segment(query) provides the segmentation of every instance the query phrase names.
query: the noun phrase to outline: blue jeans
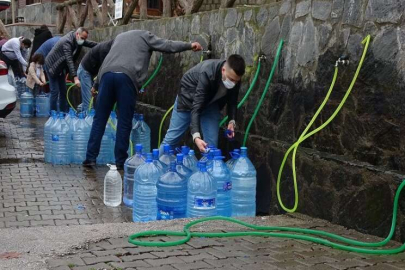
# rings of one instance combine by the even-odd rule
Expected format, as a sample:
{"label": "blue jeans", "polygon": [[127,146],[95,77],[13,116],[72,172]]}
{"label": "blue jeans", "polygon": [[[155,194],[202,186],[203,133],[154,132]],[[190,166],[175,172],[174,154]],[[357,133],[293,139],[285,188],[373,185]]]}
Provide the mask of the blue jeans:
{"label": "blue jeans", "polygon": [[50,76],[49,71],[48,73],[45,67],[45,72],[47,72],[48,78],[49,79],[50,93],[51,94],[50,99],[50,110],[54,110],[56,111],[58,110],[57,105],[58,97],[59,99],[59,108],[61,112],[68,112],[68,105],[66,95],[67,90],[66,86],[65,77],[65,71],[60,74],[55,76]]}
{"label": "blue jeans", "polygon": [[118,73],[108,72],[102,75],[99,87],[99,93],[97,99],[97,108],[94,119],[87,148],[86,159],[89,161],[95,161],[99,153],[101,142],[110,113],[116,101],[119,113],[115,147],[114,152],[117,165],[123,165],[128,156],[127,152],[129,145],[130,134],[132,127],[132,120],[135,109],[136,99],[136,89],[131,79],[125,73]]}
{"label": "blue jeans", "polygon": [[82,65],[80,64],[78,68],[77,74],[81,85],[82,105],[82,112],[87,112],[91,98],[92,77],[90,73],[84,69]]}
{"label": "blue jeans", "polygon": [[[173,149],[178,146],[184,134],[190,126],[191,118],[191,112],[189,111],[179,112],[177,109],[177,99],[176,99],[172,113],[170,124],[169,128],[162,143],[160,151],[161,153],[163,150],[163,144],[169,144],[171,147]],[[200,116],[200,124],[202,131],[203,140],[209,145],[217,147],[218,143],[219,123],[221,119],[221,114],[217,103],[213,103],[206,107]]]}

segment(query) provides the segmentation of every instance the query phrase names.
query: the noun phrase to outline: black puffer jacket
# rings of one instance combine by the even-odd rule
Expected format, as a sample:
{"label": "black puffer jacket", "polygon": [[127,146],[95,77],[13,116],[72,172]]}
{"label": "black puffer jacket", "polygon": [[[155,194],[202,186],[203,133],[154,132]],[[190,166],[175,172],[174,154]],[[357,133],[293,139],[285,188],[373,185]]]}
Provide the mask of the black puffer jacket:
{"label": "black puffer jacket", "polygon": [[51,51],[47,56],[45,60],[45,64],[49,74],[53,76],[60,74],[64,69],[68,68],[70,75],[73,77],[77,76],[77,72],[74,63],[80,53],[82,46],[93,48],[97,43],[90,41],[84,41],[84,45],[80,46],[76,43],[75,31],[71,31],[60,39],[56,44]]}
{"label": "black puffer jacket", "polygon": [[[226,60],[207,60],[192,68],[184,74],[181,80],[181,86],[177,101],[177,111],[191,111],[191,122],[190,124],[191,134],[194,134],[200,131],[200,117],[201,113],[206,106],[212,102],[222,82],[222,74],[221,70]],[[233,88],[227,90],[227,94],[214,102],[218,103],[220,111],[227,104],[227,113],[229,117],[229,120],[235,120],[236,116],[238,95],[241,83],[240,82]]]}

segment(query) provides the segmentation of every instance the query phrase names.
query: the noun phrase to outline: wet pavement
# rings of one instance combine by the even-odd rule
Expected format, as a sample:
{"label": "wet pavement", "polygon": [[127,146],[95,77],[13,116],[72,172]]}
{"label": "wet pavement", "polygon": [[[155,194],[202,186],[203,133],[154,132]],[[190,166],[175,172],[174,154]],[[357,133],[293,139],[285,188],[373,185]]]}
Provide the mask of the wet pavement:
{"label": "wet pavement", "polygon": [[0,210],[0,228],[17,228],[22,227],[90,224],[132,221],[130,209],[123,206],[118,208],[107,208],[102,202],[103,182],[107,167],[98,167],[94,169],[85,169],[78,165],[56,166],[44,163],[43,125],[48,120],[44,118],[20,118],[18,110],[14,110],[6,119],[0,119]]}
{"label": "wet pavement", "polygon": [[[134,246],[127,241],[129,234],[146,230],[172,230],[181,231],[187,220],[179,220],[143,223],[131,223],[131,210],[123,206],[116,208],[105,207],[102,200],[103,179],[108,168],[84,169],[79,165],[55,166],[44,163],[43,148],[43,126],[47,119],[41,118],[20,119],[18,109],[6,119],[0,119],[0,269],[61,270],[131,269],[160,270],[217,269],[321,269],[341,269],[392,270],[405,269],[405,254],[390,256],[380,256],[350,253],[307,242],[294,240],[258,237],[228,238],[194,238],[185,245],[163,248]],[[355,239],[366,241],[382,241],[374,236],[365,235],[328,222],[297,214],[256,218],[246,220],[258,225],[275,226],[291,226],[324,230]],[[241,231],[239,226],[219,222],[197,226],[199,231]],[[158,237],[154,240],[165,242],[172,239],[167,237]],[[395,242],[389,242],[389,247],[401,245]]]}

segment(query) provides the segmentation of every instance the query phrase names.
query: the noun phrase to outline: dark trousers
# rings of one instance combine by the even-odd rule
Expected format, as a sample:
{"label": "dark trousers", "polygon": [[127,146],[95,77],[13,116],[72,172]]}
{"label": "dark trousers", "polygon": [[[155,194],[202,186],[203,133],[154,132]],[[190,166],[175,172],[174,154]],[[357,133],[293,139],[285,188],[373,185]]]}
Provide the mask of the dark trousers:
{"label": "dark trousers", "polygon": [[66,95],[67,91],[65,79],[65,74],[63,71],[60,75],[52,76],[48,73],[49,83],[51,96],[50,97],[50,110],[54,110],[57,111],[57,103],[59,97],[59,108],[61,112],[68,112],[69,107],[67,102],[67,98]]}
{"label": "dark trousers", "polygon": [[102,75],[99,87],[99,93],[97,99],[97,109],[95,114],[87,148],[86,159],[90,161],[95,161],[99,153],[101,142],[110,113],[115,103],[117,103],[117,108],[119,112],[115,147],[114,151],[117,165],[123,165],[128,156],[127,151],[129,146],[130,134],[132,127],[132,120],[135,109],[136,99],[136,89],[131,79],[125,73],[118,73],[108,72]]}
{"label": "dark trousers", "polygon": [[10,60],[7,56],[0,52],[0,59],[4,61],[9,69],[10,65],[13,71],[15,79],[16,78],[20,78],[25,77],[25,75],[21,64],[17,59],[13,60]]}

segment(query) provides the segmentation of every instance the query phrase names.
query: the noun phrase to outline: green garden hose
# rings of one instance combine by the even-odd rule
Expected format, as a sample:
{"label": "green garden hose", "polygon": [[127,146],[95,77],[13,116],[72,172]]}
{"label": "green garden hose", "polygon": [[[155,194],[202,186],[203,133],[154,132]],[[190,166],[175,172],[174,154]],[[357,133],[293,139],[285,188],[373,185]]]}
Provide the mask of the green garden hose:
{"label": "green garden hose", "polygon": [[[351,92],[360,71],[364,61],[368,48],[370,40],[370,34],[362,42],[362,44],[365,44],[363,51],[363,53],[352,81],[345,95],[339,105],[331,116],[319,127],[314,130],[308,134],[306,133],[312,125],[328,100],[331,93],[336,80],[338,70],[335,67],[335,72],[333,80],[329,90],[322,104],[317,111],[313,117],[311,121],[299,138],[297,142],[292,145],[288,150],[285,155],[279,170],[277,182],[277,196],[281,207],[286,211],[291,213],[296,211],[298,204],[298,189],[296,177],[296,171],[295,164],[296,152],[299,144],[328,125],[336,116],[342,108]],[[292,163],[293,173],[294,191],[294,195],[295,199],[294,206],[292,209],[285,207],[282,201],[280,191],[281,176],[283,171],[286,160],[289,154],[294,148]]]}
{"label": "green garden hose", "polygon": [[[238,109],[244,104],[250,94],[250,93],[254,87],[258,78],[260,72],[261,66],[261,60],[262,58],[260,56],[258,63],[257,69],[253,80],[250,86],[242,100],[238,103],[237,108]],[[228,116],[225,116],[222,121],[221,121],[219,125],[220,127],[228,120]]]}
{"label": "green garden hose", "polygon": [[68,103],[72,109],[76,112],[76,110],[71,103],[69,98],[69,94],[72,87],[76,85],[73,83],[66,83],[67,86],[69,86],[67,90],[66,96]]}
{"label": "green garden hose", "polygon": [[[405,244],[395,248],[387,249],[371,249],[374,247],[384,247],[392,238],[395,232],[397,218],[399,197],[405,185],[405,180],[403,180],[396,191],[393,208],[393,214],[390,231],[388,235],[383,241],[377,242],[365,242],[359,241],[323,231],[318,230],[289,227],[259,226],[247,223],[236,219],[225,217],[212,217],[202,218],[188,223],[184,227],[182,232],[168,231],[147,231],[134,234],[129,236],[128,242],[140,246],[148,246],[165,247],[179,245],[187,243],[193,237],[243,237],[250,236],[273,237],[301,240],[323,245],[337,249],[359,253],[381,255],[387,255],[399,253],[405,251]],[[243,226],[252,229],[248,231],[220,232],[191,232],[190,228],[200,223],[208,222],[209,221],[225,221]],[[146,237],[151,237],[153,236],[173,236],[184,237],[178,240],[165,242],[152,242],[137,240],[137,238]],[[341,243],[337,243],[331,240],[335,240]]]}
{"label": "green garden hose", "polygon": [[254,113],[246,129],[244,138],[243,142],[243,146],[246,146],[246,144],[250,129],[252,124],[256,117],[265,98],[267,92],[269,88],[273,76],[278,63],[279,58],[281,53],[281,50],[284,42],[281,38],[277,51],[276,56],[274,60],[272,68],[268,79],[264,90],[258,104],[255,109]]}

